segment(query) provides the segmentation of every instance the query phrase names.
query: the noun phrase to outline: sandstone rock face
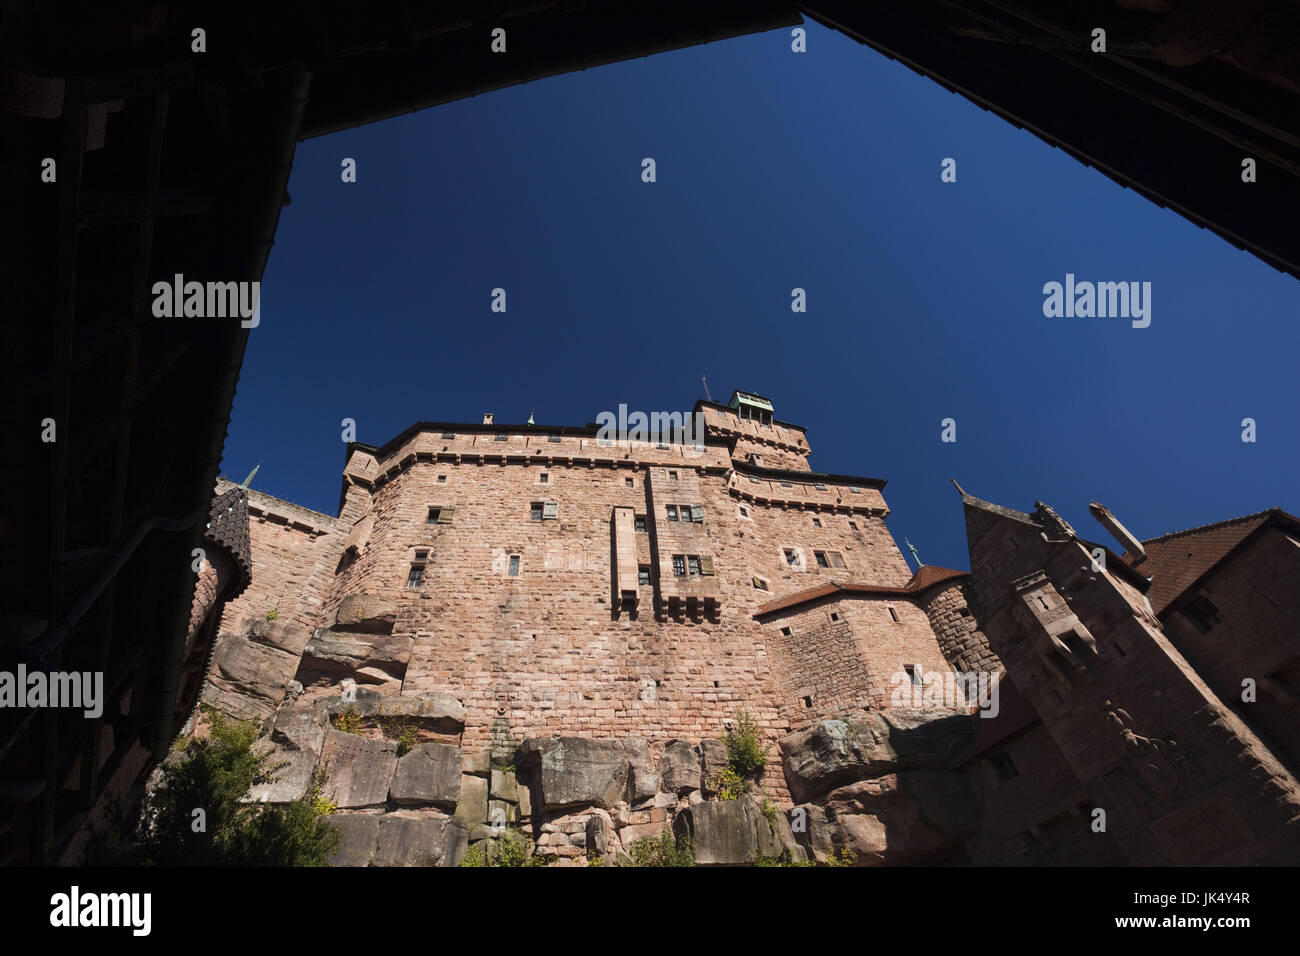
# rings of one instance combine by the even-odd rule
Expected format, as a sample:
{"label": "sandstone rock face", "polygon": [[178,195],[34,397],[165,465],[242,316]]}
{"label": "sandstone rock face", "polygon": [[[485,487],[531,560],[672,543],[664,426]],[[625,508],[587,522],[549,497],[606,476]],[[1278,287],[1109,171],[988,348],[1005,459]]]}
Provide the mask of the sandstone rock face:
{"label": "sandstone rock face", "polygon": [[481,777],[462,774],[459,799],[454,814],[455,818],[469,830],[485,824],[488,818],[488,781]]}
{"label": "sandstone rock face", "polygon": [[340,845],[330,856],[327,861],[330,866],[353,867],[364,867],[369,865],[374,854],[378,838],[380,823],[380,815],[348,814],[335,814],[330,817],[330,823],[341,831]]}
{"label": "sandstone rock face", "polygon": [[410,637],[393,637],[384,635],[343,633],[325,629],[318,629],[304,648],[300,669],[308,673],[357,675],[359,679],[374,683],[382,682],[383,678],[376,679],[376,671],[399,676],[405,671],[414,643]]}
{"label": "sandstone rock face", "polygon": [[203,692],[203,700],[239,720],[260,721],[271,715],[282,700],[287,686],[297,669],[298,656],[271,646],[254,642],[243,636],[226,634],[219,639]]}
{"label": "sandstone rock face", "polygon": [[312,708],[286,708],[278,714],[272,734],[265,745],[272,755],[268,765],[284,764],[269,783],[257,785],[252,788],[249,799],[256,802],[285,803],[297,800],[304,796],[311,783],[328,727],[327,718],[323,710]]}
{"label": "sandstone rock face", "polygon": [[397,602],[392,598],[370,594],[354,594],[343,599],[336,612],[334,628],[340,631],[352,631],[368,633],[391,633],[396,620]]}
{"label": "sandstone rock face", "polygon": [[681,794],[701,788],[701,766],[699,750],[683,740],[673,740],[668,743],[659,762],[658,771],[662,779],[662,789],[672,793]]}
{"label": "sandstone rock face", "polygon": [[454,810],[459,800],[461,788],[461,756],[459,747],[438,743],[423,743],[398,759],[397,767],[390,789],[390,798],[397,806],[435,806],[450,811]]}
{"label": "sandstone rock face", "polygon": [[336,804],[340,809],[385,806],[397,764],[395,741],[369,739],[331,729],[326,733],[320,761],[327,767],[327,779],[324,791],[325,798]]}
{"label": "sandstone rock face", "polygon": [[767,824],[748,799],[703,802],[678,815],[674,823],[675,834],[679,837],[686,835],[692,836],[695,842],[695,861],[697,865],[740,865],[753,862],[758,854],[757,826],[761,822],[765,829]]}
{"label": "sandstone rock face", "polygon": [[941,768],[968,744],[974,733],[973,717],[963,711],[935,709],[904,710],[896,709],[872,713],[861,718],[824,721],[808,730],[787,736],[779,742],[786,780],[794,799],[801,802],[812,799],[842,784],[899,770]]}
{"label": "sandstone rock face", "polygon": [[831,826],[824,807],[814,804],[803,804],[792,809],[790,813],[790,826],[793,837],[804,850],[807,858],[823,864],[835,850]]}
{"label": "sandstone rock face", "polygon": [[405,811],[398,811],[381,817],[374,859],[375,866],[437,866],[442,860],[446,851],[447,833],[450,822],[448,818]]}
{"label": "sandstone rock face", "polygon": [[701,764],[703,776],[703,786],[706,793],[711,792],[711,782],[721,770],[725,769],[729,764],[729,756],[725,743],[719,739],[706,739],[701,742],[700,746]]}
{"label": "sandstone rock face", "polygon": [[855,853],[858,865],[921,864],[935,862],[960,851],[965,840],[979,830],[979,802],[966,777],[947,771],[910,771],[857,782],[834,790],[827,797],[826,814],[838,826],[842,843]]}
{"label": "sandstone rock face", "polygon": [[520,763],[541,802],[541,808],[548,812],[586,805],[609,809],[626,798],[633,760],[648,766],[648,749],[644,739],[604,740],[562,737],[558,738],[528,738],[520,748]]}

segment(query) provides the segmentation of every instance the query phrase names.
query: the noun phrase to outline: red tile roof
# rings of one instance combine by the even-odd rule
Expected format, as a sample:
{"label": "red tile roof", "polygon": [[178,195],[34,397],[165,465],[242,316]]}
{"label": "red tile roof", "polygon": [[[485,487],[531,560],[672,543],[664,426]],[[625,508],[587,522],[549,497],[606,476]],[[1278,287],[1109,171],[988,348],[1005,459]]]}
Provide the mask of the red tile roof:
{"label": "red tile roof", "polygon": [[1171,533],[1142,542],[1146,553],[1145,559],[1137,560],[1127,551],[1122,557],[1129,566],[1152,579],[1147,595],[1156,614],[1160,614],[1254,533],[1275,519],[1297,523],[1297,518],[1280,509],[1274,508],[1268,510],[1199,527]]}
{"label": "red tile roof", "polygon": [[756,612],[756,616],[763,616],[835,594],[858,594],[911,596],[921,592],[937,584],[956,578],[968,576],[970,572],[923,565],[904,586],[899,587],[850,582],[831,582],[803,590],[760,606]]}

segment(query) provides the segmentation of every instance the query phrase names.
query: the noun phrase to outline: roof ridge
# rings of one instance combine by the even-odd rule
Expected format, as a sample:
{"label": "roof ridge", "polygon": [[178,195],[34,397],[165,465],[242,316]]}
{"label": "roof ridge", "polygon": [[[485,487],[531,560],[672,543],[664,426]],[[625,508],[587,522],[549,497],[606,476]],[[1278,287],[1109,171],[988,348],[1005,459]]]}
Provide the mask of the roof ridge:
{"label": "roof ridge", "polygon": [[1144,545],[1183,535],[1206,531],[1212,529],[1243,522],[1274,513],[1282,513],[1282,509],[1275,507],[1253,513],[1189,528],[1175,531],[1140,541]]}

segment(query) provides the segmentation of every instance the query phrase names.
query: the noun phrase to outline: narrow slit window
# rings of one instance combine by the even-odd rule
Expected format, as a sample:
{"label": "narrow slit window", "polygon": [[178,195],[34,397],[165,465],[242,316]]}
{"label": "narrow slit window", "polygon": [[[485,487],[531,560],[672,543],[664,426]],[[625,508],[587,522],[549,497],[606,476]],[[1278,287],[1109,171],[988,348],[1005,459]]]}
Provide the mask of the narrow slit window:
{"label": "narrow slit window", "polygon": [[508,572],[509,576],[518,576],[520,568],[520,555],[509,555],[509,561]]}

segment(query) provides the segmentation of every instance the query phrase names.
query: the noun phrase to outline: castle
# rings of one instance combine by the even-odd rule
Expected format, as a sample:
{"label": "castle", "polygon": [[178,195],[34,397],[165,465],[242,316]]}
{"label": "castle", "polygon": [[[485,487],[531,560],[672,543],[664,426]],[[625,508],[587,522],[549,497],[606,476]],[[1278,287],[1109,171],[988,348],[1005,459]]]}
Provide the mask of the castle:
{"label": "castle", "polygon": [[[1103,505],[1091,509],[1123,551],[1085,540],[1047,504],[1022,513],[958,491],[966,516],[971,572],[924,566],[913,574],[887,529],[883,479],[812,471],[806,429],[777,419],[770,399],[736,391],[727,404],[697,401],[704,440],[688,445],[586,427],[418,422],[383,446],[349,444],[337,517],[222,481],[218,486],[191,620],[186,667],[188,695],[239,719],[259,721],[288,768],[255,799],[296,800],[321,768],[345,838],[337,864],[453,864],[506,823],[525,827],[536,853],[569,865],[625,852],[632,842],[670,830],[694,837],[698,863],[739,864],[779,856],[824,860],[847,847],[860,864],[1279,864],[1300,862],[1300,747],[1296,733],[1300,680],[1300,520],[1277,509],[1140,543]],[[773,753],[754,793],[731,800],[717,781],[728,759],[720,738],[743,711],[759,726]],[[336,725],[345,712],[361,722],[348,734]]]}

